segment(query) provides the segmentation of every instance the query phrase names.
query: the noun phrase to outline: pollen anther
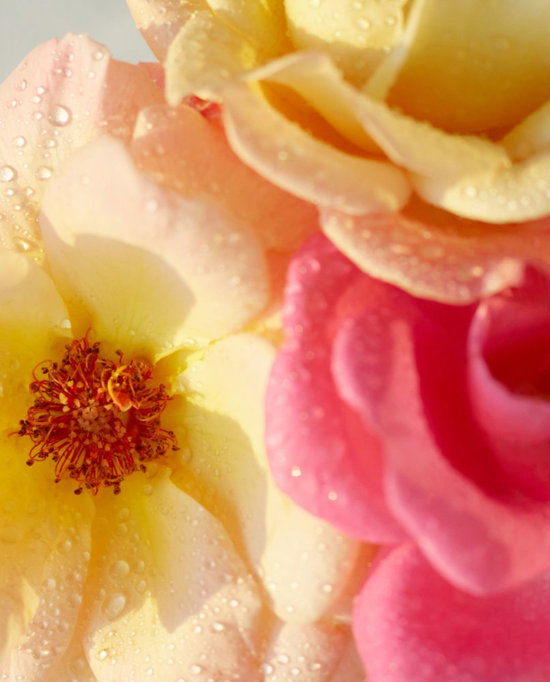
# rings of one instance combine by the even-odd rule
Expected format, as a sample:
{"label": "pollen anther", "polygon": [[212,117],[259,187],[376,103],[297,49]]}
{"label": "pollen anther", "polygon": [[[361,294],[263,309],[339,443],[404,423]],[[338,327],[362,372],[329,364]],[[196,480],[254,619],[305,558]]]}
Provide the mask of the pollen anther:
{"label": "pollen anther", "polygon": [[147,462],[160,458],[170,450],[178,450],[174,432],[161,428],[160,417],[170,399],[164,385],[154,385],[152,367],[142,359],[125,362],[121,351],[117,351],[118,360],[114,361],[101,356],[99,342],[90,344],[87,335],[66,346],[64,355],[60,363],[49,361],[41,363],[35,368],[29,388],[35,399],[17,433],[31,438],[33,445],[29,454],[28,465],[51,458],[55,463],[55,482],[71,477],[79,484],[74,492],[79,495],[85,487],[95,495],[102,486],[112,487],[115,493],[119,493],[121,484],[125,477],[137,470],[145,471]]}

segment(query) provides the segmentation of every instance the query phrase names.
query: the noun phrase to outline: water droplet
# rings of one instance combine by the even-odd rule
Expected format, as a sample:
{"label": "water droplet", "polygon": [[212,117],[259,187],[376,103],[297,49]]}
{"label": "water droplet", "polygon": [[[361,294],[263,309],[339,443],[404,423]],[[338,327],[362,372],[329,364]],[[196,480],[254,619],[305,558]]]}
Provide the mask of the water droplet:
{"label": "water droplet", "polygon": [[327,594],[331,593],[333,591],[333,587],[331,584],[327,583],[321,586],[321,591]]}
{"label": "water droplet", "polygon": [[19,84],[18,88],[19,90],[24,91],[27,87],[27,81],[23,79]]}
{"label": "water droplet", "polygon": [[333,501],[337,500],[338,496],[338,494],[334,491],[330,491],[328,494],[328,496],[329,500]]}
{"label": "water droplet", "polygon": [[222,623],[216,622],[215,621],[212,625],[212,629],[213,631],[218,633],[224,631],[225,627]]}
{"label": "water droplet", "polygon": [[52,169],[46,166],[41,166],[37,169],[36,173],[36,177],[40,180],[47,180],[51,178],[52,174]]}
{"label": "water droplet", "polygon": [[0,182],[10,182],[17,178],[17,171],[12,167],[8,165],[4,165],[0,167]]}
{"label": "water droplet", "polygon": [[197,675],[201,673],[202,671],[202,667],[196,664],[192,664],[189,669],[192,674]]}
{"label": "water droplet", "polygon": [[70,123],[72,117],[71,112],[67,107],[60,105],[56,105],[50,112],[49,116],[49,120],[53,125],[60,126],[64,126]]}
{"label": "water droplet", "polygon": [[126,605],[126,597],[121,593],[115,593],[107,597],[103,605],[103,611],[108,618],[112,619],[117,617],[122,612]]}
{"label": "water droplet", "polygon": [[120,560],[113,563],[111,567],[110,573],[113,578],[123,578],[129,575],[130,571],[130,567],[128,563],[124,560]]}
{"label": "water droplet", "polygon": [[20,148],[24,147],[27,143],[27,141],[25,137],[21,136],[17,136],[13,138],[12,142],[16,147]]}
{"label": "water droplet", "polygon": [[108,655],[108,651],[105,649],[103,649],[98,652],[98,659],[100,660],[104,660],[106,659]]}
{"label": "water droplet", "polygon": [[104,51],[100,49],[98,49],[93,52],[92,57],[95,61],[100,61],[104,56]]}
{"label": "water droplet", "polygon": [[300,477],[302,473],[302,472],[300,468],[301,467],[295,466],[291,468],[291,476],[294,477]]}

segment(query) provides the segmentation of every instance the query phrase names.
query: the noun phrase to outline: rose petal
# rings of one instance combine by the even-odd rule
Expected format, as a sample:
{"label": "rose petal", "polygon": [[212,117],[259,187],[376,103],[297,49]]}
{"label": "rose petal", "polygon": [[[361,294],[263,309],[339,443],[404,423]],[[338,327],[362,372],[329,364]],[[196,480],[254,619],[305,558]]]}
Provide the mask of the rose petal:
{"label": "rose petal", "polygon": [[416,295],[450,303],[468,303],[501,290],[519,281],[522,275],[521,258],[538,262],[550,248],[550,226],[543,228],[535,223],[488,229],[484,223],[466,221],[417,201],[412,201],[402,213],[365,215],[356,217],[324,208],[321,213],[321,223],[324,232],[344,253],[364,271],[373,276],[397,285]]}
{"label": "rose petal", "polygon": [[163,94],[140,68],[111,59],[107,49],[85,36],[68,34],[62,41],[52,40],[36,48],[6,80],[0,87],[0,98],[4,112],[0,126],[0,181],[5,191],[0,192],[0,213],[3,217],[0,244],[25,252],[32,252],[36,258],[41,256],[41,247],[36,219],[39,205],[48,180],[56,169],[73,150],[101,134],[110,133],[126,140],[130,138],[137,111],[144,105],[160,102]]}
{"label": "rose petal", "polygon": [[181,379],[186,399],[179,417],[173,414],[174,423],[180,422],[184,429],[180,440],[191,452],[181,463],[180,472],[175,475],[176,482],[221,521],[240,551],[260,577],[270,598],[273,611],[284,620],[303,622],[315,621],[333,608],[347,586],[360,554],[358,543],[342,536],[339,532],[300,510],[276,489],[269,474],[263,445],[264,429],[263,402],[269,372],[274,356],[274,348],[258,336],[240,334],[216,343],[205,354],[203,359],[191,360]]}
{"label": "rose petal", "polygon": [[382,484],[383,462],[379,442],[341,401],[330,373],[330,340],[326,330],[332,327],[327,315],[342,293],[358,276],[357,270],[324,239],[312,238],[295,259],[290,269],[285,303],[285,328],[287,339],[274,364],[266,398],[267,421],[266,438],[269,458],[275,479],[282,490],[310,512],[333,523],[347,533],[373,541],[394,541],[405,536],[386,506]]}
{"label": "rose petal", "polygon": [[195,11],[186,21],[170,45],[165,60],[167,100],[172,104],[178,104],[183,96],[192,93],[209,98],[219,96],[220,87],[236,76],[257,66],[267,60],[290,48],[286,35],[283,12],[276,2],[262,3],[251,3],[240,0],[210,0],[207,8]]}
{"label": "rose petal", "polygon": [[230,148],[221,129],[189,107],[183,106],[176,109],[164,106],[145,109],[138,119],[131,150],[133,156],[139,168],[152,174],[157,182],[188,197],[206,194],[213,197],[236,217],[251,226],[267,248],[292,249],[299,245],[307,234],[313,233],[317,228],[317,213],[314,207],[279,189],[266,181],[238,159]]}
{"label": "rose petal", "polygon": [[478,307],[468,338],[470,394],[476,420],[490,439],[492,449],[500,467],[508,477],[513,488],[533,501],[549,501],[550,473],[548,458],[548,443],[550,439],[550,404],[546,401],[548,366],[548,338],[550,334],[550,319],[548,307],[549,282],[538,273],[528,272],[522,286],[487,300]]}
{"label": "rose petal", "polygon": [[350,0],[346,4],[339,0],[328,0],[318,4],[305,0],[285,0],[285,7],[290,33],[294,46],[299,49],[322,49],[329,53],[350,79],[360,87],[366,80],[386,54],[398,42],[403,30],[403,0],[393,0],[380,4],[374,2],[354,3]]}
{"label": "rose petal", "polygon": [[370,285],[365,284],[363,312],[342,326],[335,347],[333,370],[342,395],[380,435],[388,461],[386,471],[386,496],[391,509],[433,564],[450,580],[463,589],[479,594],[505,589],[534,576],[550,566],[550,542],[545,530],[550,512],[548,505],[525,505],[507,486],[493,458],[490,446],[473,420],[467,398],[465,359],[462,354],[471,311],[426,303],[372,280]]}
{"label": "rose petal", "polygon": [[403,172],[382,161],[366,159],[346,154],[312,137],[295,124],[287,120],[265,101],[256,95],[246,86],[235,85],[224,91],[224,119],[229,142],[238,156],[273,183],[306,200],[352,213],[398,210],[408,199],[410,188]]}
{"label": "rose petal", "polygon": [[501,141],[502,145],[513,159],[525,159],[538,153],[548,151],[550,144],[550,103],[546,103],[524,119],[507,134]]}
{"label": "rose petal", "polygon": [[462,132],[478,132],[507,127],[516,123],[548,99],[550,92],[548,82],[550,63],[547,54],[549,7],[541,14],[537,0],[518,6],[512,3],[506,5],[480,4],[472,0],[448,6],[434,0],[421,3],[420,19],[415,25],[414,35],[407,42],[407,54],[388,98],[389,104],[401,108],[416,119],[427,120],[444,129]]}
{"label": "rose petal", "polygon": [[247,228],[207,200],[193,201],[161,188],[138,173],[121,144],[108,137],[94,142],[77,154],[51,182],[43,202],[43,226],[51,267],[81,333],[92,325],[98,337],[134,354],[144,353],[154,359],[185,345],[187,339],[202,342],[238,328],[264,306],[267,298],[264,259],[256,239]]}
{"label": "rose petal", "polygon": [[239,558],[222,526],[194,500],[183,493],[161,472],[148,484],[139,473],[125,481],[121,494],[117,498],[108,493],[102,501],[94,531],[94,540],[98,545],[82,611],[88,660],[95,675],[102,682],[136,679],[170,680],[183,674],[203,682],[209,679],[227,679],[239,673],[252,682],[257,681],[259,621],[261,603],[256,585]]}
{"label": "rose petal", "polygon": [[550,582],[547,575],[516,590],[492,597],[475,597],[459,591],[443,580],[425,561],[418,550],[410,546],[403,546],[387,556],[372,573],[356,603],[354,630],[359,650],[363,658],[370,682],[449,682],[481,680],[485,682],[515,682],[522,679],[531,682],[546,682],[550,668],[549,612]]}
{"label": "rose petal", "polygon": [[[347,627],[336,624],[319,623],[308,625],[286,624],[279,627],[275,632],[266,655],[263,671],[270,682],[286,682],[297,678],[313,682],[337,682],[338,678],[335,672],[343,658],[348,654],[349,640],[349,631]],[[347,678],[345,682],[362,682],[365,676],[361,669],[355,668]]]}
{"label": "rose petal", "polygon": [[26,464],[30,443],[3,433],[0,439],[2,470],[0,489],[2,504],[0,516],[0,547],[2,554],[2,567],[0,571],[0,675],[8,679],[24,679],[30,682],[41,682],[44,678],[44,672],[56,666],[70,642],[80,608],[82,587],[86,574],[90,548],[90,528],[94,508],[89,499],[76,498],[71,492],[73,486],[68,481],[55,485],[52,463],[37,464],[31,471]]}

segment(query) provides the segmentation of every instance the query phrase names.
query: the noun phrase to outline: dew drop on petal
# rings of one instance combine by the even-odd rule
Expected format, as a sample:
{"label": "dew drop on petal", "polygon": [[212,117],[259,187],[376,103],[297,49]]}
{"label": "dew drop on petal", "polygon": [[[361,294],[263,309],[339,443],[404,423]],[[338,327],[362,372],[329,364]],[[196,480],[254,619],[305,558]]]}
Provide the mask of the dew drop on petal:
{"label": "dew drop on petal", "polygon": [[47,180],[51,178],[52,174],[52,169],[46,166],[41,166],[37,169],[36,173],[36,177],[40,180]]}
{"label": "dew drop on petal", "polygon": [[122,560],[118,560],[112,564],[110,571],[112,578],[123,578],[128,576],[130,572],[130,566],[126,561]]}
{"label": "dew drop on petal", "polygon": [[62,105],[56,105],[51,109],[49,116],[49,120],[53,125],[58,126],[64,126],[70,123],[72,117],[70,109]]}
{"label": "dew drop on petal", "polygon": [[15,169],[8,165],[4,165],[0,167],[0,182],[10,182],[17,178],[17,173]]}
{"label": "dew drop on petal", "polygon": [[121,593],[117,592],[107,597],[103,605],[103,611],[108,618],[113,619],[117,617],[122,612],[126,605],[126,597]]}
{"label": "dew drop on petal", "polygon": [[16,147],[20,148],[24,147],[27,143],[27,141],[25,137],[19,135],[13,138],[12,142]]}

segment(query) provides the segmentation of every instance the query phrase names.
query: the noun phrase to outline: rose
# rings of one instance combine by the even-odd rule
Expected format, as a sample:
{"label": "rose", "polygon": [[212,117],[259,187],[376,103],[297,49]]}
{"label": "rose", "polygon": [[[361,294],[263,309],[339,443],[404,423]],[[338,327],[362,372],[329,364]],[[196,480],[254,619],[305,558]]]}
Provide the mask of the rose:
{"label": "rose", "polygon": [[[486,681],[506,678],[501,665],[519,666],[528,679],[545,679],[550,669],[547,655],[541,663],[538,645],[521,646],[531,638],[542,646],[539,633],[546,631],[547,581],[550,574],[548,421],[548,357],[550,280],[542,272],[526,268],[521,283],[474,305],[459,308],[420,299],[362,273],[322,235],[311,239],[291,263],[286,291],[284,324],[287,338],[274,364],[266,398],[268,456],[277,482],[297,503],[353,536],[387,545],[403,544],[403,549],[383,561],[359,599],[354,627],[372,682],[389,679],[455,680],[469,674]],[[474,618],[484,616],[475,653],[465,649]],[[482,667],[502,657],[490,675],[478,673],[468,656],[487,655]],[[513,640],[519,638],[505,656],[501,644]],[[542,607],[531,603],[539,588]],[[444,604],[446,611],[441,621],[429,613],[439,613]],[[443,676],[441,660],[450,666]],[[409,549],[413,542],[421,552]]]}
{"label": "rose", "polygon": [[231,145],[240,157],[271,181],[320,207],[320,225],[329,238],[366,272],[432,299],[465,303],[508,286],[518,274],[511,259],[519,256],[547,267],[549,198],[547,13],[538,3],[520,6],[478,2],[444,3],[432,0],[409,2],[274,0],[268,3],[218,2],[214,0],[187,0],[176,5],[165,0],[128,0],[138,25],[167,68],[167,96],[174,103],[190,92],[223,101],[225,126]]}
{"label": "rose", "polygon": [[[5,243],[0,251],[0,540],[3,560],[0,575],[0,675],[7,679],[166,680],[189,676],[202,680],[241,676],[256,681],[269,672],[288,677],[303,672],[311,682],[362,679],[345,619],[355,582],[364,572],[368,553],[357,543],[300,510],[276,490],[266,469],[261,403],[274,353],[265,305],[278,297],[275,277],[270,291],[268,269],[307,232],[310,208],[272,187],[244,166],[227,150],[217,126],[186,105],[174,111],[163,105],[145,70],[113,62],[105,49],[84,37],[70,37],[37,49],[2,87],[4,98],[19,93],[4,122],[1,140],[7,202]],[[296,213],[304,219],[298,229],[280,223]],[[23,194],[32,198],[22,211],[13,202]],[[248,212],[240,199],[249,192]]]}

